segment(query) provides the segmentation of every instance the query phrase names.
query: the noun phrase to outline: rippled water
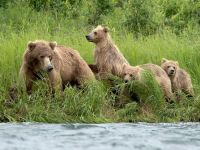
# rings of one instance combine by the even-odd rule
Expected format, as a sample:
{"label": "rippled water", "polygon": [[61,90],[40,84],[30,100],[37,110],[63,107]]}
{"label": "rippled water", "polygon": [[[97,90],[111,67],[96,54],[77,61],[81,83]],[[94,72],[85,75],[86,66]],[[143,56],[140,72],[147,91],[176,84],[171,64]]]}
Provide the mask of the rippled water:
{"label": "rippled water", "polygon": [[14,149],[15,150],[50,150],[48,149],[55,150],[108,150],[112,149],[117,150],[135,149],[142,150],[170,150],[174,149],[181,150],[200,150],[200,123],[190,123],[168,124],[156,124],[140,123],[132,124],[128,123],[108,124],[52,124],[30,123],[0,123],[0,149],[10,150]]}

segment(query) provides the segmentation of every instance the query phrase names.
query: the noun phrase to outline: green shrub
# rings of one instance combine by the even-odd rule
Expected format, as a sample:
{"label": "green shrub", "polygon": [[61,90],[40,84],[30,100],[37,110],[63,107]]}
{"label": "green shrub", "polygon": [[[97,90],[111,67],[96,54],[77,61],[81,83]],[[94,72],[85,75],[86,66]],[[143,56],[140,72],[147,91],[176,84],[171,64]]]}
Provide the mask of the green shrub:
{"label": "green shrub", "polygon": [[91,8],[89,8],[90,10],[89,9],[90,13],[89,15],[88,22],[89,24],[93,24],[98,25],[96,24],[101,24],[102,18],[103,17],[109,13],[113,11],[114,7],[114,4],[112,0],[94,0],[92,4],[91,2]]}
{"label": "green shrub", "polygon": [[7,5],[10,0],[1,0],[0,3],[0,8],[3,7],[3,8],[7,8]]}
{"label": "green shrub", "polygon": [[165,25],[170,27],[175,33],[179,33],[183,31],[184,28],[188,27],[188,25],[196,25],[196,24],[200,25],[200,1],[198,0],[192,0],[180,1],[173,0],[169,1],[163,1],[163,5],[162,6],[165,13]]}
{"label": "green shrub", "polygon": [[131,0],[125,5],[127,6],[126,13],[126,19],[124,23],[124,24],[129,30],[134,32],[137,36],[139,34],[148,35],[153,34],[161,28],[163,20],[163,13],[161,9],[157,0],[139,0],[141,1],[135,0]]}

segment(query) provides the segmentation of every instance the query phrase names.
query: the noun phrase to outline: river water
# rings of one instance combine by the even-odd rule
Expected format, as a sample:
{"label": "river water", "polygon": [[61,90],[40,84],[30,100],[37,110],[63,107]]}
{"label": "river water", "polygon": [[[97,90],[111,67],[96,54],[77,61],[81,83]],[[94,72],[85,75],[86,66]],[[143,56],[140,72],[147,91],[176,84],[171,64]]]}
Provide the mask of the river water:
{"label": "river water", "polygon": [[139,123],[122,123],[100,124],[55,124],[33,123],[0,123],[0,150],[113,150],[135,150],[133,149],[140,150],[200,150],[200,123],[184,123],[172,124],[164,123],[159,124]]}

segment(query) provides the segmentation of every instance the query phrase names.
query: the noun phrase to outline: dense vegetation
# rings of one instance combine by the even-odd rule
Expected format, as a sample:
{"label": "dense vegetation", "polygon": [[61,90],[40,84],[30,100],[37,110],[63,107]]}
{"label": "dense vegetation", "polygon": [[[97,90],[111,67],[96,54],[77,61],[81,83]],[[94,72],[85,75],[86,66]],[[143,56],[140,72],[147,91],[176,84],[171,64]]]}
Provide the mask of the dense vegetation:
{"label": "dense vegetation", "polygon": [[[0,3],[0,95],[0,121],[27,121],[50,122],[101,122],[140,121],[155,122],[200,121],[200,58],[200,0],[139,0],[88,0],[17,0],[13,1],[9,0],[2,0]],[[132,82],[127,88],[121,79],[115,78],[112,84],[107,81],[99,81],[90,83],[81,90],[73,87],[66,88],[64,98],[57,95],[53,98],[50,95],[46,84],[42,82],[37,83],[38,86],[31,98],[18,87],[18,74],[21,63],[24,50],[28,41],[39,39],[43,39],[55,41],[60,44],[72,47],[78,50],[83,58],[89,63],[93,63],[93,51],[94,45],[86,41],[85,35],[98,24],[103,24],[108,26],[113,39],[132,66],[151,62],[159,65],[162,57],[179,61],[179,64],[190,73],[194,87],[196,97],[188,98],[183,94],[179,93],[180,103],[166,103],[158,86],[154,81],[150,75],[146,77],[145,83]],[[134,91],[142,98],[140,103],[134,102],[129,95],[129,91]],[[118,94],[113,93],[113,85]],[[17,88],[10,90],[14,86]]]}

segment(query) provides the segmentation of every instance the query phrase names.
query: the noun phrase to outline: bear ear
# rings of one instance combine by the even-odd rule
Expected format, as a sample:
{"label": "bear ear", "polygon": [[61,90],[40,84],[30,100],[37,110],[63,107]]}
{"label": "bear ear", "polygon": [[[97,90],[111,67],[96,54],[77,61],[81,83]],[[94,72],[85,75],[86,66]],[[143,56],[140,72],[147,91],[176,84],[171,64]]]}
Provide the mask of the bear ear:
{"label": "bear ear", "polygon": [[161,63],[164,63],[168,60],[166,58],[162,58]]}
{"label": "bear ear", "polygon": [[136,69],[136,73],[140,73],[138,72],[142,69],[138,66],[136,66],[135,69]]}
{"label": "bear ear", "polygon": [[31,41],[29,41],[28,44],[28,48],[31,52],[36,46],[36,43],[35,43]]}
{"label": "bear ear", "polygon": [[105,33],[109,32],[109,28],[108,27],[104,27],[103,30]]}
{"label": "bear ear", "polygon": [[49,45],[52,49],[53,51],[57,45],[57,42],[53,41],[55,42],[50,42]]}
{"label": "bear ear", "polygon": [[128,65],[124,63],[122,66],[122,70],[125,70],[127,66]]}

